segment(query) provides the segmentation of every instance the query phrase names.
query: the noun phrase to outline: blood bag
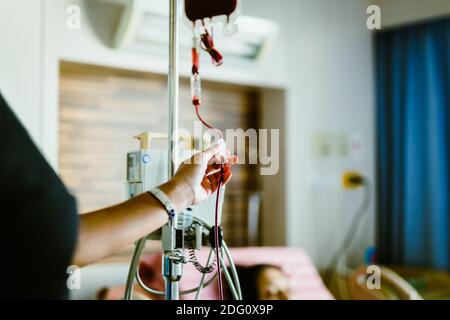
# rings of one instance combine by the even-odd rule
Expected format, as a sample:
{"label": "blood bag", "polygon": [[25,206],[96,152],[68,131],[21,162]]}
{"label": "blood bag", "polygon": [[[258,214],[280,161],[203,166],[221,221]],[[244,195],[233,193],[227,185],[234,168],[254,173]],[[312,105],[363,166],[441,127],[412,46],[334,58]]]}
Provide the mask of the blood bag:
{"label": "blood bag", "polygon": [[215,24],[223,24],[223,31],[224,35],[229,36],[237,32],[237,25],[235,21],[240,12],[240,4],[239,0],[185,0],[184,5],[185,19],[188,26],[194,29],[194,32],[201,33],[204,28],[209,28]]}
{"label": "blood bag", "polygon": [[211,18],[217,16],[224,15],[228,17],[232,15],[237,8],[237,0],[185,0],[185,9],[188,19],[194,22],[206,18]]}

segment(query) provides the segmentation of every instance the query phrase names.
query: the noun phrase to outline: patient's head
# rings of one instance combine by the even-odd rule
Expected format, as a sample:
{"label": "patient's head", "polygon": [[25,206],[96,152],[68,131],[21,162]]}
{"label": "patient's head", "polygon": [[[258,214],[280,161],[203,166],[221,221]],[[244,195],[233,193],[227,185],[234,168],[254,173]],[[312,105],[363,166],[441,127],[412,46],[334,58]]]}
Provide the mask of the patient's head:
{"label": "patient's head", "polygon": [[241,285],[243,299],[252,301],[261,300],[289,300],[289,283],[288,278],[279,267],[271,265],[254,265],[256,266],[244,267],[236,267]]}

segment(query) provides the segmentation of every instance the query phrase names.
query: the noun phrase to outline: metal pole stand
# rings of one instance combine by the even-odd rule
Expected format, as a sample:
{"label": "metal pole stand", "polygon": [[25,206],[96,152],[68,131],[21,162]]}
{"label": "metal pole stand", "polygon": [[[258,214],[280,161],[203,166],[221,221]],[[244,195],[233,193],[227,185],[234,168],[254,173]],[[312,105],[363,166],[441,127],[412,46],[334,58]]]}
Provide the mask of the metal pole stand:
{"label": "metal pole stand", "polygon": [[[177,249],[177,247],[182,247],[182,244],[177,244],[177,239],[184,235],[181,230],[177,230],[172,220],[170,223],[162,228],[162,244],[164,253],[162,257],[162,275],[165,281],[165,296],[166,300],[179,300],[179,282],[181,279],[183,271],[183,265],[185,260],[181,250]],[[176,237],[178,233],[179,237]]]}
{"label": "metal pole stand", "polygon": [[[177,134],[178,130],[179,110],[179,75],[178,58],[179,36],[179,0],[170,0],[169,43],[169,71],[168,75],[169,107],[169,130],[168,135],[169,139],[168,166],[169,170],[168,175],[169,179],[173,177],[177,169],[179,151]],[[163,276],[165,280],[165,294],[166,300],[179,300],[179,284],[182,274],[182,253],[176,250],[177,223],[177,216],[162,229],[162,239],[164,254],[162,260],[162,264]]]}

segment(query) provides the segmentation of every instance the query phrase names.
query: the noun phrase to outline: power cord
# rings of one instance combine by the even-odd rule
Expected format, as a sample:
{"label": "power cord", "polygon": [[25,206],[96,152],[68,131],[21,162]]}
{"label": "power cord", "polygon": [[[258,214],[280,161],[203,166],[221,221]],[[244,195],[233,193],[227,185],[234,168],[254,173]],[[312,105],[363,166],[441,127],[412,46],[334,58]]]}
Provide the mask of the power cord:
{"label": "power cord", "polygon": [[337,265],[343,255],[347,253],[348,249],[352,243],[368,210],[371,200],[371,189],[370,182],[366,179],[362,179],[361,183],[363,187],[364,192],[364,196],[363,200],[354,217],[351,224],[346,236],[343,242],[330,261],[326,272],[325,279],[327,286],[329,287],[331,283],[333,277],[336,271]]}

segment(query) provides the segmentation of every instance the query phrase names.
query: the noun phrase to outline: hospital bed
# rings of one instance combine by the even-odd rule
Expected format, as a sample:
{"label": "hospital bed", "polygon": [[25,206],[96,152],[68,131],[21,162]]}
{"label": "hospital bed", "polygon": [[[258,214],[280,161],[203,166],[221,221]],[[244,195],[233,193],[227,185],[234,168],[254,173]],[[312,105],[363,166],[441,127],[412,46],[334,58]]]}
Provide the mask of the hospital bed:
{"label": "hospital bed", "polygon": [[[334,300],[333,296],[325,286],[317,270],[309,257],[302,249],[292,248],[240,248],[231,250],[236,265],[243,266],[262,264],[279,265],[290,279],[292,300]],[[112,288],[108,294],[108,299],[122,299],[129,265],[128,261],[112,262],[95,265],[81,270],[81,290],[71,291],[71,299],[85,299],[92,300],[97,298],[98,292],[105,288]],[[141,270],[145,270],[143,276],[148,284],[157,289],[164,289],[164,281],[161,275],[161,257],[160,253],[145,255],[141,263]],[[180,289],[186,289],[198,284],[200,275],[192,266],[186,266],[184,276],[180,285]],[[206,300],[214,300],[218,298],[216,285],[204,289],[201,299]],[[199,259],[207,260],[207,251],[199,253]],[[194,299],[195,295],[189,295],[182,298],[189,300]]]}

